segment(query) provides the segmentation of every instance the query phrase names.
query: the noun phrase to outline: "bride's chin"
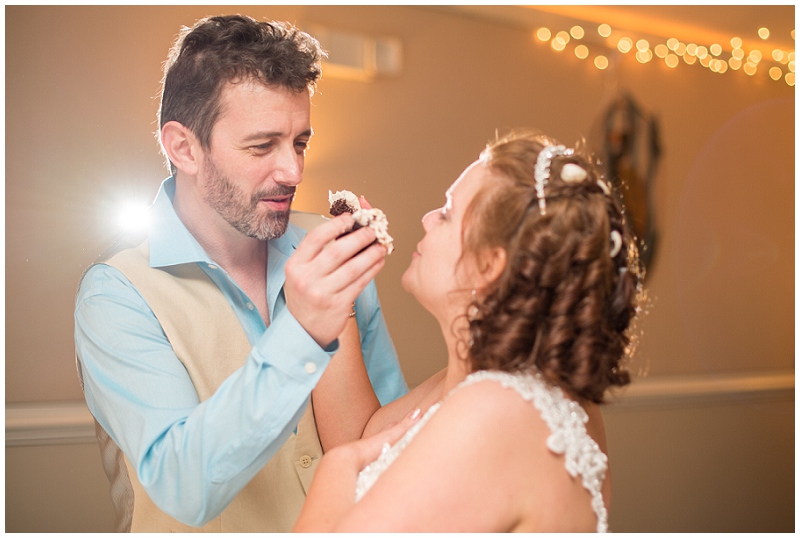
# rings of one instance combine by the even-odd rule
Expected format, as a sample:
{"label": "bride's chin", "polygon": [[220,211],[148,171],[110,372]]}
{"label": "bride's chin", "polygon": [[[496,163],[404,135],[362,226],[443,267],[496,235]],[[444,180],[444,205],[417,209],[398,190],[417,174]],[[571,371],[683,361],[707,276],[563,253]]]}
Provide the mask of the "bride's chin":
{"label": "bride's chin", "polygon": [[413,286],[411,285],[410,266],[404,273],[401,278],[401,284],[406,291],[413,294]]}

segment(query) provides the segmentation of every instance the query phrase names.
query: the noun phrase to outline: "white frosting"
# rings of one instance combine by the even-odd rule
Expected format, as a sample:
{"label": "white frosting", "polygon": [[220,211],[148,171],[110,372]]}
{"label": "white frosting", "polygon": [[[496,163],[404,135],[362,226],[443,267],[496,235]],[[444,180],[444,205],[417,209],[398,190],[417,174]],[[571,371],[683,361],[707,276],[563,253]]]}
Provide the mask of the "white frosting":
{"label": "white frosting", "polygon": [[329,190],[329,204],[332,205],[337,201],[341,199],[344,199],[348,206],[353,207],[355,211],[361,210],[361,207],[358,199],[352,192],[345,190],[337,191],[334,193]]}
{"label": "white frosting", "polygon": [[353,218],[362,226],[369,227],[376,233],[376,237],[378,242],[386,247],[389,255],[394,251],[393,239],[388,232],[388,220],[384,213],[379,209],[375,208],[369,209],[362,209],[358,199],[352,192],[345,190],[334,192],[329,191],[329,202],[332,206],[336,201],[343,199],[349,206],[354,208]]}
{"label": "white frosting", "polygon": [[370,227],[374,230],[378,242],[386,247],[389,255],[393,252],[394,248],[393,243],[393,239],[388,232],[388,220],[382,210],[374,208],[372,209],[359,209],[353,215],[354,219],[361,225]]}

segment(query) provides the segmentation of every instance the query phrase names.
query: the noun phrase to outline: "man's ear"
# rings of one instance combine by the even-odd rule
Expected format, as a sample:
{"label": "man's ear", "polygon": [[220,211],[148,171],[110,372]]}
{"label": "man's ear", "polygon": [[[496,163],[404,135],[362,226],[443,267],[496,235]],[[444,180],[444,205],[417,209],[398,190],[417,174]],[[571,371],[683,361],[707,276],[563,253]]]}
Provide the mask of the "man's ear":
{"label": "man's ear", "polygon": [[203,153],[198,140],[188,128],[176,121],[171,121],[164,124],[161,130],[161,141],[165,152],[171,163],[179,170],[188,175],[197,175],[199,168],[199,163],[202,158]]}

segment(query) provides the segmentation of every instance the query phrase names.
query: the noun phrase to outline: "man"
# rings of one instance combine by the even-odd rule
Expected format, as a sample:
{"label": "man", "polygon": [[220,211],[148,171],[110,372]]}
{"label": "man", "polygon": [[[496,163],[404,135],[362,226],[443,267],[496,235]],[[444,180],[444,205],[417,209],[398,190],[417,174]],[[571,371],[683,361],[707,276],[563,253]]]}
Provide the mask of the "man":
{"label": "man", "polygon": [[204,19],[181,33],[166,64],[159,115],[161,144],[173,175],[163,183],[151,210],[151,223],[147,238],[91,267],[83,277],[76,300],[75,336],[79,370],[89,408],[95,418],[119,530],[146,531],[289,531],[298,515],[315,466],[323,450],[360,437],[367,420],[380,405],[407,391],[380,309],[373,279],[383,265],[386,251],[367,227],[333,241],[354,224],[348,214],[326,221],[318,217],[309,233],[289,222],[291,201],[302,178],[305,151],[311,137],[310,98],[320,73],[321,50],[314,39],[286,24],[259,22],[243,16]]}

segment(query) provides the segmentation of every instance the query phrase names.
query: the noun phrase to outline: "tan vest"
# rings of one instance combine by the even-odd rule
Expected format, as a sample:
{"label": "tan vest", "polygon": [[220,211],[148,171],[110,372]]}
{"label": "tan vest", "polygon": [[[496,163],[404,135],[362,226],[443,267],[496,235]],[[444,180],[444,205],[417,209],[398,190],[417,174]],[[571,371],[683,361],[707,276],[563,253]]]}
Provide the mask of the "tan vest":
{"label": "tan vest", "polygon": [[[160,510],[147,495],[128,460],[97,422],[96,428],[105,470],[111,482],[111,494],[117,521],[117,531],[150,532],[290,532],[299,514],[315,469],[322,455],[322,449],[317,434],[312,405],[308,405],[295,433],[219,516],[201,528],[192,527],[181,523]],[[243,365],[252,348],[235,314],[220,291],[197,264],[186,264],[172,267],[155,269],[149,267],[149,246],[146,240],[140,246],[117,253],[106,263],[120,270],[142,295],[157,317],[176,354],[187,369],[201,401],[209,398],[226,378]],[[315,214],[310,227],[325,221]]]}

